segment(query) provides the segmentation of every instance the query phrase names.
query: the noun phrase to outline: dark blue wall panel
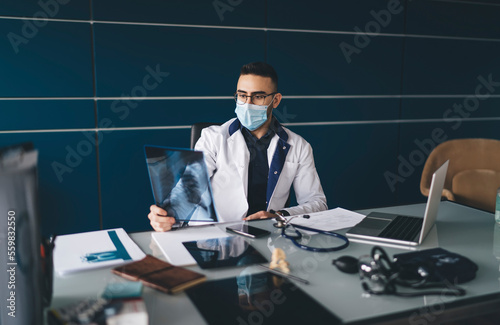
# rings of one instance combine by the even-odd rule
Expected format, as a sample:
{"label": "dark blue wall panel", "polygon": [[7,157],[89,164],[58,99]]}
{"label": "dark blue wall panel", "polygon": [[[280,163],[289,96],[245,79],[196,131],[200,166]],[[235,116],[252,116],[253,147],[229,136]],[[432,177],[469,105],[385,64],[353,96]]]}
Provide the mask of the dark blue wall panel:
{"label": "dark blue wall panel", "polygon": [[410,38],[406,40],[403,85],[403,94],[473,94],[479,82],[478,77],[482,76],[486,78],[491,74],[495,82],[500,81],[500,66],[498,62],[498,56],[500,52],[500,42],[472,41],[463,41],[447,39],[422,39]]}
{"label": "dark blue wall panel", "polygon": [[328,121],[361,121],[384,120],[392,120],[399,118],[399,98],[357,98],[341,99],[337,98],[333,99],[296,99],[292,98],[290,99],[284,98],[278,108],[273,111],[275,116],[283,123],[317,122]]}
{"label": "dark blue wall panel", "polygon": [[394,193],[385,185],[384,172],[389,169],[395,167],[394,158],[397,153],[397,145],[393,139],[397,139],[397,124],[377,124],[373,125],[334,125],[309,127],[305,126],[291,126],[291,130],[301,135],[312,145],[317,169],[328,201],[329,208],[342,207],[349,209],[358,209],[368,207],[392,205],[396,203]]}
{"label": "dark blue wall panel", "polygon": [[426,35],[441,35],[463,37],[494,38],[498,38],[500,31],[500,24],[497,23],[500,16],[500,6],[498,1],[493,1],[489,4],[485,1],[465,1],[461,2],[457,1],[438,1],[420,0],[409,2],[407,17],[407,33],[411,34]]}
{"label": "dark blue wall panel", "polygon": [[102,201],[103,225],[104,229],[116,227],[123,227],[128,231],[151,230],[148,217],[149,207],[154,201],[144,156],[144,145],[153,145],[189,148],[190,142],[190,130],[186,129],[175,130],[143,131],[109,131],[101,134],[102,138],[100,153]]}
{"label": "dark blue wall panel", "polygon": [[[462,97],[448,98],[406,98],[402,100],[401,108],[402,112],[401,117],[405,119],[439,118],[445,121],[455,120],[459,118],[477,118],[500,117],[500,98],[490,97],[500,92],[500,87],[492,89],[497,91],[488,93],[487,89],[483,87],[478,90],[480,95],[476,95],[474,90],[471,95]],[[500,82],[500,78],[497,80]]]}
{"label": "dark blue wall panel", "polygon": [[102,100],[98,101],[99,120],[107,119],[111,121],[113,127],[142,127],[163,126],[167,125],[172,126],[180,126],[191,125],[198,122],[223,122],[235,116],[235,102],[233,98],[222,100],[145,100],[132,102],[124,99],[108,100]]}
{"label": "dark blue wall panel", "polygon": [[269,32],[268,49],[268,62],[273,65],[279,75],[279,87],[282,92],[289,95],[341,95],[364,94],[400,94],[402,39],[397,37],[391,38],[374,37],[358,54],[352,54],[350,64],[339,47],[342,42],[354,44],[353,35],[342,35],[278,32]]}
{"label": "dark blue wall panel", "polygon": [[5,0],[0,0],[0,15],[11,16],[17,16],[33,18],[45,19],[49,18],[54,19],[90,19],[90,0],[25,0],[21,1]]}
{"label": "dark blue wall panel", "polygon": [[[4,31],[4,35],[12,35],[7,37],[2,37],[0,41],[0,70],[2,74],[0,81],[0,97],[28,97],[93,96],[91,37],[89,24],[77,23],[48,22],[45,26],[39,28],[28,37],[23,36],[23,20],[0,20],[0,30]],[[22,42],[11,34],[15,34],[24,39]]]}
{"label": "dark blue wall panel", "polygon": [[300,1],[273,0],[268,2],[269,11],[268,26],[272,28],[306,29],[357,32],[354,28],[358,27],[361,31],[366,32],[368,23],[368,31],[375,32],[377,31],[376,23],[379,27],[379,32],[388,33],[403,33],[405,0],[365,0],[351,1],[347,0],[335,1],[311,0],[306,2]]}
{"label": "dark blue wall panel", "polygon": [[[120,96],[124,95],[151,96],[229,96],[233,94],[240,67],[245,63],[264,60],[265,32],[171,27],[113,25],[95,24],[97,84],[97,96]],[[147,85],[143,84],[148,75],[158,78],[146,80]],[[147,66],[158,72],[152,74]]]}
{"label": "dark blue wall panel", "polygon": [[238,0],[219,0],[213,1],[197,0],[193,1],[177,0],[160,1],[154,0],[131,1],[109,0],[98,0],[93,2],[94,19],[98,20],[157,23],[182,24],[211,25],[264,27],[265,23],[265,15],[266,1],[262,0],[254,0],[250,1]]}
{"label": "dark blue wall panel", "polygon": [[95,133],[70,132],[52,133],[0,134],[0,147],[7,146],[23,142],[32,142],[39,153],[39,199],[41,214],[42,232],[46,235],[53,233],[60,234],[94,230],[100,229],[98,201],[95,141],[91,141]]}
{"label": "dark blue wall panel", "polygon": [[94,100],[13,100],[11,101],[1,101],[2,118],[0,120],[0,130],[29,130],[52,129],[70,129],[93,128],[95,125]]}

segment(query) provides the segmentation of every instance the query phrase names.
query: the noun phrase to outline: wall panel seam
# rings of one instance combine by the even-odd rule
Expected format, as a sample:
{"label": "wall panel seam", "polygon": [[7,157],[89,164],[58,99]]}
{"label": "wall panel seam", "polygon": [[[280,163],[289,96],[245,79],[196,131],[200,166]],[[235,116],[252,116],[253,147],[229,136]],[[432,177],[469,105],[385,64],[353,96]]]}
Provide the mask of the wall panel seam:
{"label": "wall panel seam", "polygon": [[[163,96],[129,97],[122,97],[0,97],[0,101],[50,101],[52,100],[57,101],[62,100],[75,101],[79,100],[84,101],[88,100],[99,101],[130,100],[232,100],[234,96]],[[412,94],[410,95],[283,95],[283,99],[390,99],[392,98],[397,99],[401,98],[406,99],[435,99],[458,98],[464,98],[478,96],[474,94]],[[488,98],[500,98],[500,94],[490,94]]]}
{"label": "wall panel seam", "polygon": [[474,5],[493,6],[500,6],[500,4],[493,3],[487,2],[471,1],[467,1],[459,0],[461,1],[453,0],[433,0],[431,1],[438,2],[445,2],[459,4],[469,4]]}
{"label": "wall panel seam", "polygon": [[[57,129],[21,130],[0,131],[0,134],[15,134],[38,133],[56,133],[79,132],[97,132],[101,131],[105,132],[120,131],[132,131],[165,130],[186,129],[190,129],[192,125],[180,125],[176,126],[162,126],[140,127],[124,127],[102,128],[61,129]],[[423,123],[451,123],[443,118],[430,118],[428,119],[405,119],[383,120],[363,120],[341,121],[304,122],[290,123],[281,123],[285,126],[313,126],[336,125],[352,125],[375,124],[400,124]],[[463,122],[500,121],[500,117],[480,117],[476,118],[463,118],[459,120]]]}
{"label": "wall panel seam", "polygon": [[[126,25],[147,26],[179,27],[184,28],[220,29],[237,30],[265,31],[284,32],[309,33],[322,34],[351,35],[357,35],[358,33],[354,31],[323,30],[305,29],[277,28],[256,27],[234,26],[201,25],[191,24],[148,23],[142,22],[111,21],[89,20],[44,18],[5,16],[0,16],[0,19],[13,20],[26,20],[37,21],[77,23],[100,24]],[[467,37],[440,35],[411,34],[385,33],[373,33],[367,32],[363,34],[371,36],[384,37],[401,37],[418,38],[441,39],[475,41],[500,42],[500,39],[495,38],[473,37]]]}

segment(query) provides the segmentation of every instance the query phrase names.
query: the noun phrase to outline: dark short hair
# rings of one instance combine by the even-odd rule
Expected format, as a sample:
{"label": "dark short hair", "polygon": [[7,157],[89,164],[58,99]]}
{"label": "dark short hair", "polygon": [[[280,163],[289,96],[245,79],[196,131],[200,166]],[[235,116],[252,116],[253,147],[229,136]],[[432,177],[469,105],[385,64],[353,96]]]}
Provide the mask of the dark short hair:
{"label": "dark short hair", "polygon": [[278,85],[278,76],[276,72],[272,66],[264,62],[253,62],[243,65],[240,71],[240,76],[243,75],[248,75],[250,74],[264,77],[268,77],[272,79],[271,80],[275,85],[277,91]]}

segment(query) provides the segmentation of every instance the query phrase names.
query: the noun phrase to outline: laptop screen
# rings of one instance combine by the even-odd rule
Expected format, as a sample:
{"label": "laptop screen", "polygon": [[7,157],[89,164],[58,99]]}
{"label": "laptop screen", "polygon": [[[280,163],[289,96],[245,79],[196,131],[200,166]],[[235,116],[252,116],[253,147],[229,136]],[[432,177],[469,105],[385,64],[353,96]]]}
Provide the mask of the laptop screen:
{"label": "laptop screen", "polygon": [[146,145],[145,150],[146,160],[153,194],[156,205],[166,210],[168,216],[174,217],[178,221],[199,221],[214,222],[218,221],[214,205],[211,187],[204,158],[203,152],[186,149],[172,148]]}

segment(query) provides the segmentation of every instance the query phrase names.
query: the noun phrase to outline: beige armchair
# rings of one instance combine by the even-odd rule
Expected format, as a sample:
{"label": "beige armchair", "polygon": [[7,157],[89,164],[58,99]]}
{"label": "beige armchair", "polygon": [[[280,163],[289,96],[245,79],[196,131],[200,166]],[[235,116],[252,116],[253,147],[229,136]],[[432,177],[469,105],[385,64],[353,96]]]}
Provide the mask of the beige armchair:
{"label": "beige armchair", "polygon": [[440,144],[430,154],[425,164],[422,174],[420,186],[421,193],[428,197],[432,175],[446,160],[450,160],[449,166],[442,195],[449,200],[492,212],[495,210],[496,196],[496,192],[500,185],[500,141],[491,139],[459,139],[448,141]]}

